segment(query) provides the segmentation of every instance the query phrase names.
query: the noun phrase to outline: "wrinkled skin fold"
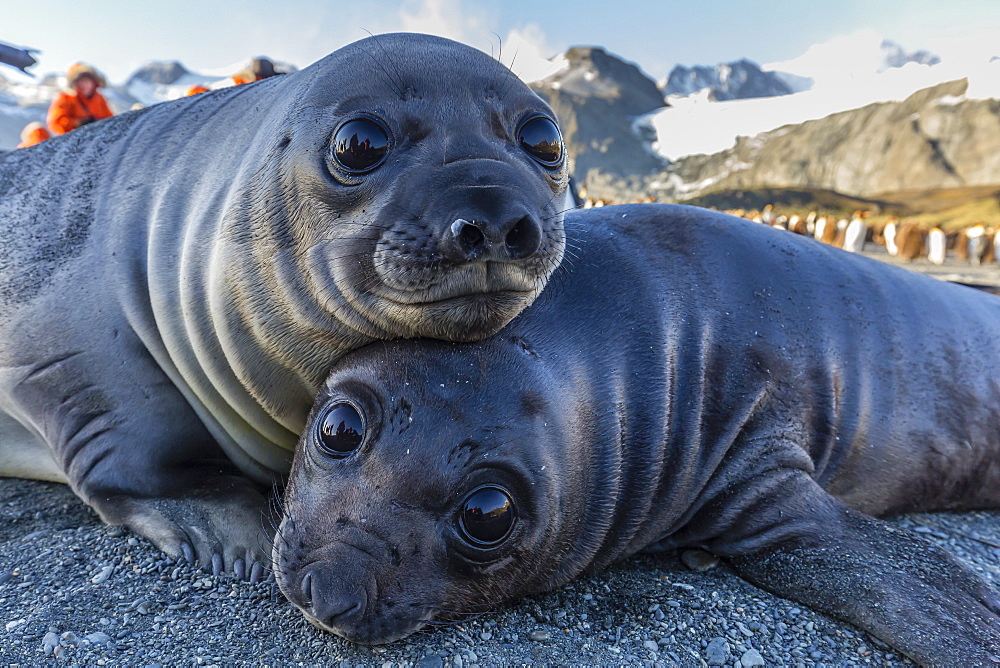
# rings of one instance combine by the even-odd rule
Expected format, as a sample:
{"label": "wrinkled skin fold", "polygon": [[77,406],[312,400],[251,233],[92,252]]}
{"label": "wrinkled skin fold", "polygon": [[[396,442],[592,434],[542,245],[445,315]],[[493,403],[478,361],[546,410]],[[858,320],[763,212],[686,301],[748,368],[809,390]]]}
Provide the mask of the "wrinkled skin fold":
{"label": "wrinkled skin fold", "polygon": [[[996,589],[956,558],[920,538],[875,518],[901,512],[1000,507],[1000,385],[994,361],[1000,358],[1000,301],[995,296],[943,282],[721,214],[678,205],[625,205],[571,213],[565,221],[579,255],[561,269],[535,303],[494,338],[466,346],[422,340],[375,343],[341,359],[327,379],[300,440],[286,494],[286,510],[274,552],[278,584],[315,624],[357,642],[390,642],[452,612],[472,611],[552,588],[637,552],[699,547],[726,558],[743,577],[770,591],[855,624],[922,664],[990,665],[1000,660],[1000,598]],[[467,508],[483,485],[505,491],[516,507],[516,518],[504,539],[486,546],[468,540]],[[332,457],[325,448],[321,427],[333,406],[351,406],[363,421],[363,440]]]}

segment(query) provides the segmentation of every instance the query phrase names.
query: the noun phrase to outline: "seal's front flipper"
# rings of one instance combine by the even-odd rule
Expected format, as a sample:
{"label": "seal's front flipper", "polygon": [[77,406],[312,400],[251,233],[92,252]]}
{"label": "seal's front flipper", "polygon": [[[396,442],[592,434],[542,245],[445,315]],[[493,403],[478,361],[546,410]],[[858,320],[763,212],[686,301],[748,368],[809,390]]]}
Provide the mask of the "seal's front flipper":
{"label": "seal's front flipper", "polygon": [[[125,524],[174,557],[185,557],[209,570],[253,574],[253,563],[269,564],[270,528],[266,521],[267,501],[254,482],[238,473],[190,405],[149,355],[136,348],[103,350],[96,340],[83,351],[57,349],[40,362],[0,365],[0,450],[0,472],[10,471],[63,480],[109,524]],[[37,435],[37,444],[26,438]]]}
{"label": "seal's front flipper", "polygon": [[266,518],[268,509],[266,499],[248,479],[232,475],[218,475],[204,480],[205,484],[176,489],[170,496],[146,498],[124,495],[91,498],[91,503],[108,524],[123,524],[148,539],[173,558],[184,557],[187,561],[210,570],[217,575],[224,571],[233,572],[240,579],[260,580],[269,567],[273,531]]}
{"label": "seal's front flipper", "polygon": [[762,588],[854,624],[924,665],[994,665],[1000,662],[1000,593],[952,554],[908,532],[851,509],[828,494],[805,473],[786,474],[766,485],[767,492],[745,507],[725,539],[715,546],[718,553],[729,557],[739,574]]}

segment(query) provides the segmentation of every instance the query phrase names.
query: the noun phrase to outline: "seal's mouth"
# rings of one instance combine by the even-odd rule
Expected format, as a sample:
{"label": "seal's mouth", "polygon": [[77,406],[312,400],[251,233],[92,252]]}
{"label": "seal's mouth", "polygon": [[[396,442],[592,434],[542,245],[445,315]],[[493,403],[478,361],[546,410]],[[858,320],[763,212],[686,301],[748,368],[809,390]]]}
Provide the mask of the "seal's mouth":
{"label": "seal's mouth", "polygon": [[425,627],[425,621],[416,621],[408,628],[386,634],[372,635],[358,629],[334,627],[321,622],[300,607],[301,612],[308,622],[321,631],[332,634],[356,644],[373,646],[388,644],[405,638]]}
{"label": "seal's mouth", "polygon": [[506,302],[512,299],[518,300],[530,297],[534,294],[534,290],[497,290],[488,292],[470,292],[426,300],[422,300],[418,297],[393,299],[385,298],[389,301],[402,306],[414,307],[453,306],[464,304],[480,302],[490,302],[495,303]]}
{"label": "seal's mouth", "polygon": [[533,273],[525,272],[523,268],[505,263],[487,262],[475,265],[469,265],[454,269],[430,285],[415,285],[409,288],[395,286],[389,281],[384,282],[379,296],[385,300],[401,306],[414,307],[455,305],[477,300],[485,302],[530,298],[534,296],[543,282]]}

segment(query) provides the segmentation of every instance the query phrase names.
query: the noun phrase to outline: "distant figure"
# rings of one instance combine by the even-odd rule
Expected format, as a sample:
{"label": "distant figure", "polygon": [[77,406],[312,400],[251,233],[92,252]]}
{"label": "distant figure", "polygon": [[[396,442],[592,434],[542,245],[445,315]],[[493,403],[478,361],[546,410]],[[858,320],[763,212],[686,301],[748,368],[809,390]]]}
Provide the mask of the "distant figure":
{"label": "distant figure", "polygon": [[70,67],[67,73],[67,84],[70,90],[60,93],[52,103],[48,111],[47,124],[52,134],[61,135],[95,121],[114,116],[105,99],[98,89],[105,85],[104,78],[92,67],[83,63],[76,63]]}
{"label": "distant figure", "polygon": [[206,92],[208,92],[210,89],[200,84],[197,84],[188,89],[184,96],[191,96]]}
{"label": "distant figure", "polygon": [[929,262],[939,265],[944,263],[946,256],[946,235],[940,228],[934,227],[928,232],[927,243],[927,255]]}
{"label": "distant figure", "polygon": [[897,229],[897,223],[895,218],[893,218],[884,226],[883,235],[887,251],[890,256],[898,256],[899,249],[896,243]]}
{"label": "distant figure", "polygon": [[248,67],[232,76],[235,85],[240,85],[257,81],[275,76],[279,74],[275,69],[272,61],[267,58],[261,57],[253,59]]}
{"label": "distant figure", "polygon": [[[842,218],[837,222],[832,240],[827,242],[834,246],[843,249],[846,236],[846,232],[848,224],[848,219]],[[829,235],[829,230],[826,234]]]}
{"label": "distant figure", "polygon": [[838,224],[834,222],[832,219],[822,219],[824,224],[820,225],[817,221],[816,229],[819,234],[818,240],[829,245],[839,246],[838,239],[841,235],[842,230],[838,229]]}
{"label": "distant figure", "polygon": [[843,249],[849,252],[855,253],[859,253],[863,251],[867,236],[868,230],[867,224],[864,220],[864,214],[856,211],[847,225],[844,238]]}
{"label": "distant figure", "polygon": [[814,227],[814,231],[813,235],[815,240],[822,241],[824,236],[826,233],[827,220],[825,216],[821,216],[815,220]]}
{"label": "distant figure", "polygon": [[47,139],[51,136],[43,124],[39,122],[33,122],[24,127],[20,135],[21,142],[15,148],[26,148],[38,144]]}
{"label": "distant figure", "polygon": [[802,235],[808,235],[807,228],[807,224],[805,220],[801,218],[798,214],[794,214],[789,218],[787,228],[791,232]]}
{"label": "distant figure", "polygon": [[965,231],[968,246],[967,255],[970,262],[974,265],[978,265],[982,263],[988,251],[989,239],[986,233],[985,227],[980,223]]}
{"label": "distant figure", "polygon": [[916,225],[912,223],[899,223],[895,237],[895,243],[898,249],[897,256],[909,261],[915,260],[925,254],[926,233]]}

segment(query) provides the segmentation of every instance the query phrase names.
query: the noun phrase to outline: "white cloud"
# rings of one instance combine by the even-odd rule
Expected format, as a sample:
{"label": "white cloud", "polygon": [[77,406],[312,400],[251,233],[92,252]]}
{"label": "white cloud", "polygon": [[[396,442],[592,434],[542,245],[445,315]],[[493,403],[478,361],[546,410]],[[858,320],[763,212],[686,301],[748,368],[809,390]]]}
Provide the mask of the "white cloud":
{"label": "white cloud", "polygon": [[478,46],[491,35],[492,27],[495,23],[486,13],[471,6],[464,6],[457,0],[410,0],[403,3],[399,13],[400,30],[407,32],[415,32],[431,34]]}
{"label": "white cloud", "polygon": [[554,66],[547,60],[556,53],[548,44],[544,32],[538,24],[531,23],[511,29],[501,39],[496,16],[473,5],[455,0],[406,0],[400,9],[398,16],[398,30],[433,34],[461,42],[490,54],[499,59],[525,81],[535,81],[550,74]]}
{"label": "white cloud", "polygon": [[548,60],[557,54],[548,44],[544,32],[538,24],[529,24],[519,28],[512,29],[507,35],[503,42],[503,61],[523,80],[528,82],[540,80],[548,76],[558,69],[559,65]]}

